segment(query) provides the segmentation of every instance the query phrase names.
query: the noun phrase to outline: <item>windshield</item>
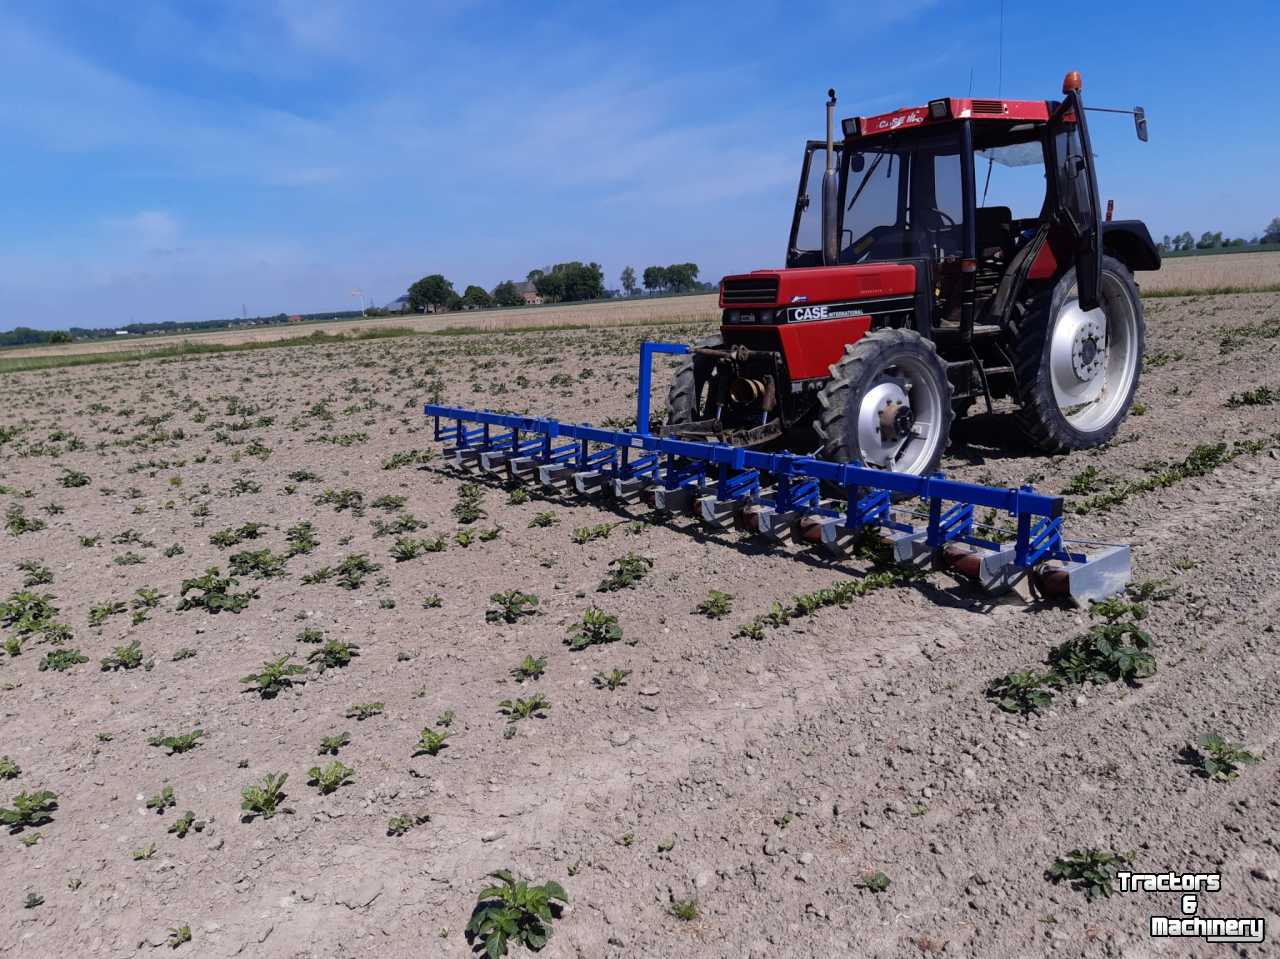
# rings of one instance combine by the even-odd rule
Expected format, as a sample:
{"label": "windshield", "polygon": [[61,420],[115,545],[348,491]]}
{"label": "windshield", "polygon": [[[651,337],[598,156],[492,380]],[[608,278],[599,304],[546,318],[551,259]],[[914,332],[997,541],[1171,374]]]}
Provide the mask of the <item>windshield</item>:
{"label": "windshield", "polygon": [[924,135],[873,137],[849,150],[841,172],[841,232],[839,262],[850,263],[920,257],[942,258],[961,255],[963,247],[963,172],[958,134]]}

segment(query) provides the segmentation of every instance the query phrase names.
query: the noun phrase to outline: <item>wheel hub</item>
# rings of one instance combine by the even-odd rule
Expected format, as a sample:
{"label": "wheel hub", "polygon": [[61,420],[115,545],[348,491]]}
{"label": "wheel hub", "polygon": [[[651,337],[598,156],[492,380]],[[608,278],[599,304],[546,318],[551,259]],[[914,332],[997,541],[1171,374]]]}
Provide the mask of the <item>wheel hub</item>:
{"label": "wheel hub", "polygon": [[1107,357],[1106,316],[1101,308],[1088,311],[1081,310],[1076,301],[1070,301],[1059,314],[1052,330],[1050,349],[1050,371],[1054,393],[1060,407],[1065,409],[1091,403],[1101,395],[1106,384]]}
{"label": "wheel hub", "polygon": [[1105,343],[1105,326],[1092,313],[1101,311],[1093,311],[1086,315],[1086,321],[1078,326],[1074,334],[1072,348],[1072,359],[1073,373],[1079,381],[1086,383],[1092,380],[1104,366],[1106,358]]}
{"label": "wheel hub", "polygon": [[912,426],[915,421],[914,413],[909,405],[894,399],[886,399],[883,404],[878,415],[880,436],[882,440],[890,442],[896,441],[909,434]]}

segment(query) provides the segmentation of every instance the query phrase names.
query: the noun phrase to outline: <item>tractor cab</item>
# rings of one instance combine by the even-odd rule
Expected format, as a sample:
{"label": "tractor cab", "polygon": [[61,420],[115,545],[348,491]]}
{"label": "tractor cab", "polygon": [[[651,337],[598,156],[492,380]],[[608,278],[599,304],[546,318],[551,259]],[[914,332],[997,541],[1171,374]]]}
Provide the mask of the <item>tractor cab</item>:
{"label": "tractor cab", "polygon": [[[670,433],[750,446],[781,442],[797,450],[911,472],[935,470],[954,416],[1010,396],[1026,409],[1056,404],[1057,412],[1033,411],[1035,440],[1048,449],[1070,449],[1107,441],[1128,409],[1140,364],[1141,307],[1131,273],[1159,268],[1159,256],[1144,223],[1103,214],[1078,73],[1067,74],[1061,100],[945,98],[879,115],[844,119],[835,133],[835,93],[829,90],[826,139],[807,142],[783,268],[725,277],[721,284],[722,334],[701,347],[669,400]],[[845,383],[866,364],[845,365],[863,339],[916,355],[869,374],[867,383]],[[1140,140],[1147,139],[1146,116],[1139,106],[1132,113]],[[1032,365],[1047,378],[1049,397],[1038,395]],[[837,405],[852,403],[859,398],[843,419],[829,412]],[[1023,356],[1047,342],[1045,358]]]}

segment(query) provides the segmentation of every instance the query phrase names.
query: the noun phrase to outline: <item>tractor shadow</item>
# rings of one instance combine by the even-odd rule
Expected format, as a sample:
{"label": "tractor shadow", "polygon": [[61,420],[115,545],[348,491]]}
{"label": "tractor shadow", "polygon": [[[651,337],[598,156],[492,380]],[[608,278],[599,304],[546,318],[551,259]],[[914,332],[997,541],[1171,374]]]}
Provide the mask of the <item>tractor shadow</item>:
{"label": "tractor shadow", "polygon": [[964,461],[969,465],[981,465],[990,461],[1014,461],[1044,458],[1044,453],[1026,437],[1013,412],[997,408],[993,412],[973,414],[954,423],[946,456]]}

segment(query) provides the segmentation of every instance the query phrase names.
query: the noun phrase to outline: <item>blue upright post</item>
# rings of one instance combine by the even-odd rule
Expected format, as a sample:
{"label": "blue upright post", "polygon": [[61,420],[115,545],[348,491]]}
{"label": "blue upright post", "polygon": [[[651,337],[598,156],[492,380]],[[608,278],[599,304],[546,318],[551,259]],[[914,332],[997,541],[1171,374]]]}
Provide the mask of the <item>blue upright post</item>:
{"label": "blue upright post", "polygon": [[652,359],[654,354],[686,354],[690,352],[688,345],[645,341],[641,345],[641,351],[637,402],[636,433],[649,435],[650,407],[650,398],[652,378]]}

